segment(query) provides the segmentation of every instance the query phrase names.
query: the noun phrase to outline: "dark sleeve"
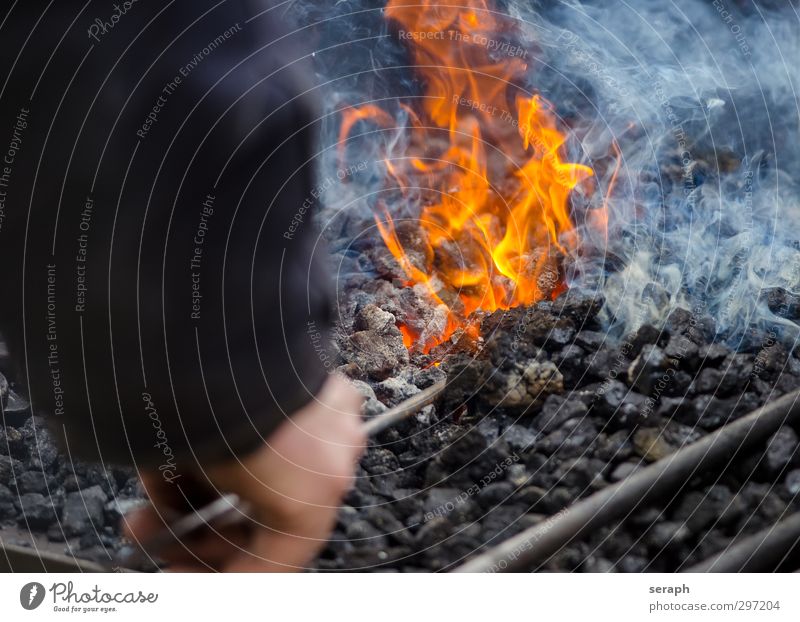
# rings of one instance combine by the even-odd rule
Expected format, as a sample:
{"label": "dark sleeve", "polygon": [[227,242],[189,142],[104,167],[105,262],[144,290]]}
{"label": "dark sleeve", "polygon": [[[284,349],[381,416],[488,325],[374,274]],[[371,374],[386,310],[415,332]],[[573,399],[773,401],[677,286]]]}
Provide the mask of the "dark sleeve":
{"label": "dark sleeve", "polygon": [[0,147],[6,153],[0,244],[5,294],[0,310],[2,326],[38,415],[47,416],[73,457],[154,467],[176,474],[196,461],[216,460],[251,451],[294,411],[312,399],[328,373],[320,353],[330,321],[329,283],[322,267],[322,248],[312,225],[315,120],[301,33],[292,35],[272,12],[248,22],[258,11],[246,3],[187,0],[171,4],[135,2],[111,23],[116,10],[68,2],[44,12],[45,2],[18,3],[0,33],[6,85],[1,97]]}

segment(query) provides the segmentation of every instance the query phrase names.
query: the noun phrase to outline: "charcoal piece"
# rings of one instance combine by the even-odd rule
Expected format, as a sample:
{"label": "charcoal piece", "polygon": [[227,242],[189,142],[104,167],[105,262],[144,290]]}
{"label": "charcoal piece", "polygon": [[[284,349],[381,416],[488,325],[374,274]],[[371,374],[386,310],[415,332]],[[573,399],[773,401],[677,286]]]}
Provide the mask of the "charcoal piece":
{"label": "charcoal piece", "polygon": [[650,565],[649,559],[645,557],[637,555],[625,555],[617,562],[617,566],[620,572],[627,573],[640,573],[646,571]]}
{"label": "charcoal piece", "polygon": [[429,520],[425,521],[415,535],[415,545],[420,549],[425,549],[434,546],[447,539],[453,533],[453,525],[447,518],[436,516]]}
{"label": "charcoal piece", "polygon": [[577,327],[591,325],[604,304],[604,300],[599,293],[595,293],[587,295],[576,290],[570,289],[559,296],[552,304],[552,308],[551,312],[558,317],[568,317]]}
{"label": "charcoal piece", "polygon": [[400,485],[401,478],[397,473],[384,469],[377,469],[371,474],[370,481],[370,490],[373,494],[387,496]]}
{"label": "charcoal piece", "polygon": [[481,489],[477,495],[477,502],[484,512],[497,510],[497,506],[510,503],[511,499],[514,495],[516,487],[509,482],[496,482],[488,485]]}
{"label": "charcoal piece", "polygon": [[593,404],[592,412],[606,419],[614,428],[630,429],[647,422],[652,410],[649,405],[646,397],[630,389],[621,382],[614,380],[602,384],[597,391],[596,398]]}
{"label": "charcoal piece", "polygon": [[778,287],[762,290],[760,293],[760,299],[766,302],[769,309],[778,316],[795,321],[800,320],[800,296]]}
{"label": "charcoal piece", "polygon": [[391,406],[396,405],[420,392],[420,389],[416,386],[399,377],[391,377],[375,385],[375,394],[380,401]]}
{"label": "charcoal piece", "polygon": [[784,481],[784,485],[790,495],[793,497],[800,494],[800,469],[796,469],[789,472],[786,476]]}
{"label": "charcoal piece", "polygon": [[607,464],[600,460],[583,457],[577,457],[560,462],[553,474],[557,479],[560,486],[565,486],[572,489],[577,489],[584,490],[590,488],[599,489],[605,485],[605,481],[602,474]]}
{"label": "charcoal piece", "polygon": [[372,332],[379,334],[384,334],[391,331],[392,327],[396,327],[395,316],[388,312],[373,304],[369,304],[360,309],[354,317],[353,328],[355,332],[365,331]]}
{"label": "charcoal piece", "polygon": [[523,452],[528,450],[534,444],[538,437],[535,431],[525,426],[516,424],[510,426],[503,432],[502,437],[508,444],[511,449],[515,451],[519,451]]}
{"label": "charcoal piece", "polygon": [[409,359],[408,351],[403,342],[402,334],[396,325],[395,316],[373,305],[366,305],[357,315],[353,324],[357,332],[348,338],[339,339],[338,344],[342,358],[349,363],[353,363],[375,380],[383,380],[387,378],[401,366],[408,363]]}
{"label": "charcoal piece", "polygon": [[42,471],[27,471],[16,477],[16,486],[20,493],[39,493],[43,495],[48,495],[48,488],[52,488],[53,482],[49,482]]}
{"label": "charcoal piece", "polygon": [[6,483],[12,480],[16,476],[23,474],[23,464],[19,461],[11,457],[0,455],[0,483]]}
{"label": "charcoal piece", "polygon": [[739,506],[733,504],[733,494],[726,486],[716,485],[705,491],[692,491],[683,496],[679,501],[672,514],[673,520],[685,524],[691,531],[695,533],[705,528],[715,521],[726,523],[738,518]]}
{"label": "charcoal piece", "polygon": [[699,347],[697,356],[700,360],[702,366],[717,366],[721,364],[725,358],[731,351],[721,343],[710,343],[712,344],[703,345]]}
{"label": "charcoal piece", "polygon": [[510,367],[502,370],[497,370],[488,377],[483,398],[493,404],[516,411],[523,412],[542,403],[551,394],[564,392],[563,378],[555,365],[551,362],[531,360],[525,363],[517,363]]}
{"label": "charcoal piece", "polygon": [[105,523],[105,508],[108,498],[100,486],[93,486],[84,490],[67,494],[62,517],[62,525],[64,532],[68,537],[81,535],[93,529],[101,530]]}
{"label": "charcoal piece", "polygon": [[633,446],[637,455],[650,462],[657,461],[666,457],[676,450],[665,438],[661,430],[657,428],[641,428],[635,432],[633,439]]}
{"label": "charcoal piece", "polygon": [[609,376],[610,370],[619,368],[620,362],[625,363],[625,359],[616,351],[604,348],[587,355],[583,362],[585,366],[586,373],[586,377],[591,380],[596,380],[605,381]]}
{"label": "charcoal piece", "polygon": [[667,345],[664,349],[664,354],[670,359],[676,360],[679,366],[694,369],[699,363],[697,356],[699,352],[699,346],[687,337],[682,335],[679,335],[671,337]]}
{"label": "charcoal piece", "polygon": [[772,525],[785,518],[786,504],[776,493],[774,485],[770,483],[760,483],[749,481],[744,485],[739,493],[743,500],[744,506],[750,509],[743,513],[735,527],[738,530],[757,531]]}
{"label": "charcoal piece", "polygon": [[569,344],[557,352],[552,355],[552,361],[558,368],[564,379],[565,386],[576,386],[585,375],[586,369],[584,363],[585,350],[574,344]]}
{"label": "charcoal piece", "polygon": [[785,369],[789,355],[783,346],[774,342],[771,346],[761,348],[757,353],[753,362],[753,374],[768,380],[774,380]]}
{"label": "charcoal piece", "polygon": [[[490,359],[495,366],[502,365],[510,359],[515,360],[536,358],[543,346],[550,350],[556,350],[569,341],[574,333],[573,321],[565,317],[558,317],[533,305],[528,307],[520,307],[509,310],[499,310],[487,316],[481,324],[481,334],[485,341],[482,354]],[[558,337],[554,339],[555,333],[559,333]],[[565,342],[564,335],[569,335]]]}
{"label": "charcoal piece", "polygon": [[[506,481],[512,484],[515,489],[526,485],[530,482],[531,476],[528,472],[524,464],[512,464],[506,468]],[[516,459],[519,459],[518,455]]]}
{"label": "charcoal piece", "polygon": [[5,339],[0,334],[0,373],[5,374],[11,374],[13,366],[13,362]]}
{"label": "charcoal piece", "polygon": [[17,511],[15,504],[16,495],[13,494],[10,489],[0,482],[0,521],[3,521],[15,519],[17,515]]}
{"label": "charcoal piece", "polygon": [[678,369],[670,381],[666,381],[661,373],[657,378],[651,378],[651,383],[658,389],[661,385],[663,380],[664,388],[658,396],[681,397],[687,394],[692,381],[693,377],[689,372]]}
{"label": "charcoal piece", "polygon": [[692,341],[699,346],[705,345],[713,340],[716,332],[716,325],[714,319],[706,315],[696,317],[688,310],[681,308],[676,308],[670,314],[667,319],[665,327],[672,338],[677,335],[682,335],[687,337]]}
{"label": "charcoal piece", "polygon": [[633,444],[636,454],[649,461],[656,461],[664,458],[687,445],[699,440],[702,434],[690,427],[674,421],[669,421],[661,428],[641,428],[634,433]]}
{"label": "charcoal piece", "polygon": [[549,515],[553,515],[568,507],[574,500],[573,494],[564,488],[553,488],[546,493],[532,509],[538,513]]}
{"label": "charcoal piece", "polygon": [[418,388],[423,390],[441,381],[446,379],[447,375],[439,366],[428,365],[425,369],[414,369],[412,373],[412,381]]}
{"label": "charcoal piece", "polygon": [[650,544],[654,547],[660,550],[668,550],[677,548],[682,544],[686,543],[691,537],[693,533],[683,522],[662,521],[655,524],[648,533],[648,539]]}
{"label": "charcoal piece", "polygon": [[732,353],[727,356],[720,367],[724,372],[726,376],[730,376],[730,381],[735,383],[738,387],[745,387],[753,372],[753,356],[745,353]]}
{"label": "charcoal piece", "polygon": [[9,427],[0,427],[0,456],[8,455],[13,458],[20,460],[27,460],[28,452],[28,448],[25,442],[22,432],[16,428],[8,426]]}
{"label": "charcoal piece", "polygon": [[725,375],[721,370],[713,368],[707,368],[702,370],[693,381],[691,387],[692,392],[702,394],[709,394],[718,395],[722,397],[729,395],[731,391],[736,388],[736,380],[733,375]]}
{"label": "charcoal piece", "polygon": [[588,412],[588,408],[584,402],[574,399],[570,399],[569,396],[549,395],[545,401],[540,412],[533,420],[533,425],[543,433],[547,434],[557,429],[565,422],[571,419],[584,417]]}
{"label": "charcoal piece", "polygon": [[529,485],[521,488],[514,493],[514,498],[515,502],[527,507],[530,511],[549,493],[546,489],[533,485]]}
{"label": "charcoal piece", "polygon": [[664,373],[672,364],[672,360],[667,357],[662,349],[653,345],[645,345],[638,356],[630,365],[627,371],[627,380],[629,385],[642,393],[651,393],[660,380],[667,384],[670,380],[670,375]]}
{"label": "charcoal piece", "polygon": [[365,453],[360,462],[361,465],[367,473],[375,472],[378,467],[382,467],[391,471],[395,471],[399,469],[400,465],[396,456],[390,449],[376,447]]}
{"label": "charcoal piece", "polygon": [[600,459],[609,462],[613,461],[617,462],[625,460],[631,456],[633,452],[632,439],[632,434],[630,430],[620,430],[611,434],[599,434],[596,440],[595,456]]}
{"label": "charcoal piece", "polygon": [[108,497],[114,496],[117,492],[117,482],[112,476],[109,470],[102,465],[93,463],[85,463],[77,462],[70,466],[75,467],[73,472],[77,477],[80,490],[91,488],[98,485]]}
{"label": "charcoal piece", "polygon": [[765,464],[770,475],[775,476],[788,467],[800,463],[800,441],[796,432],[790,426],[783,426],[769,439],[766,450],[765,459]]}
{"label": "charcoal piece", "polygon": [[4,407],[4,421],[6,426],[21,427],[31,418],[31,406],[29,401],[24,397],[13,390],[9,388]]}
{"label": "charcoal piece", "polygon": [[588,417],[581,419],[574,419],[562,425],[559,429],[540,440],[536,445],[536,450],[546,455],[556,455],[561,459],[565,459],[580,456],[589,452],[598,435],[598,429]]}
{"label": "charcoal piece", "polygon": [[441,367],[447,375],[447,390],[441,399],[442,411],[446,416],[455,413],[464,407],[470,399],[475,398],[482,389],[488,372],[489,366],[485,360],[466,353],[456,353],[445,358],[442,362]]}
{"label": "charcoal piece", "polygon": [[580,568],[581,571],[587,573],[613,573],[617,571],[614,563],[605,558],[593,555],[589,555],[583,562]]}
{"label": "charcoal piece", "polygon": [[0,372],[0,403],[1,401],[4,408],[7,404],[8,397],[9,391],[9,384],[5,376]]}
{"label": "charcoal piece", "polygon": [[30,423],[23,427],[27,435],[26,442],[28,449],[29,460],[28,467],[32,470],[41,471],[50,474],[55,473],[59,466],[59,450],[48,429],[43,427],[37,429],[34,436],[29,428]]}
{"label": "charcoal piece", "polygon": [[385,549],[388,545],[388,541],[382,532],[366,520],[361,519],[350,522],[347,526],[345,533],[346,537],[357,547],[369,547],[372,549]]}
{"label": "charcoal piece", "polygon": [[636,333],[625,340],[625,343],[628,344],[625,350],[626,355],[632,359],[639,355],[642,348],[646,345],[657,345],[667,343],[668,335],[649,324],[644,324],[637,329]]}
{"label": "charcoal piece", "polygon": [[772,385],[772,392],[765,395],[765,398],[772,399],[786,393],[796,390],[800,385],[800,374],[797,375],[789,373],[781,373],[777,378],[771,381]]}
{"label": "charcoal piece", "polygon": [[19,505],[20,515],[17,522],[22,526],[28,526],[34,529],[46,530],[49,525],[57,520],[60,507],[56,498],[49,498],[37,493],[28,493],[20,496],[17,501]]}
{"label": "charcoal piece", "polygon": [[363,415],[368,418],[373,417],[385,411],[387,407],[377,399],[373,388],[368,384],[360,380],[352,380],[351,384],[361,394],[364,399],[361,410]]}
{"label": "charcoal piece", "polygon": [[596,331],[584,330],[576,334],[574,342],[588,352],[592,352],[596,351],[609,342],[610,340],[606,333]]}

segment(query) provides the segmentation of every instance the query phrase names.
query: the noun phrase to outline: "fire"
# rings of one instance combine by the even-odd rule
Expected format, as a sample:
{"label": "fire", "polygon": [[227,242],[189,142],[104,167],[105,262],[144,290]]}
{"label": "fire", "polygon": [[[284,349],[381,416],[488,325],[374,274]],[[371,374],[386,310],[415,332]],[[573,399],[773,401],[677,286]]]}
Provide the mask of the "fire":
{"label": "fire", "polygon": [[[399,264],[410,286],[422,287],[434,303],[447,308],[447,322],[443,332],[420,343],[420,336],[408,326],[400,325],[406,345],[427,351],[451,337],[459,328],[477,334],[469,316],[477,310],[491,311],[530,304],[561,292],[564,288],[557,266],[557,257],[578,244],[568,206],[570,192],[594,172],[587,166],[564,161],[562,153],[566,137],[559,129],[553,106],[539,95],[527,93],[519,85],[527,67],[521,56],[500,53],[511,48],[501,40],[511,25],[481,0],[424,0],[406,5],[403,0],[389,0],[385,15],[397,23],[400,38],[408,42],[417,73],[425,89],[421,110],[410,112],[413,156],[404,162],[411,170],[400,172],[395,164],[387,164],[391,177],[402,187],[413,177],[415,186],[433,189],[434,200],[420,209],[419,224],[431,249],[423,266],[406,252],[388,210],[376,215],[377,226],[386,245]],[[395,122],[377,105],[348,109],[341,128],[342,146],[356,122],[366,119],[385,128]]]}

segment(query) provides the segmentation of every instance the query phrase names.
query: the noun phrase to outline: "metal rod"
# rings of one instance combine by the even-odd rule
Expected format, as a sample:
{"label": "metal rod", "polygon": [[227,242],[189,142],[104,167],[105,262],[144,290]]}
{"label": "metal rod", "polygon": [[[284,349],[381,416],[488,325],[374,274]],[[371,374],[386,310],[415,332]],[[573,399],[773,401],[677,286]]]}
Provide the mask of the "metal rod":
{"label": "metal rod", "polygon": [[424,407],[433,402],[444,390],[447,384],[446,380],[441,380],[401,403],[364,423],[363,428],[365,432],[368,436],[373,436],[400,421],[414,414]]}
{"label": "metal rod", "polygon": [[742,540],[710,558],[683,571],[693,573],[709,572],[720,573],[775,571],[776,562],[780,562],[800,542],[800,513],[796,513],[789,518]]}
{"label": "metal rod", "polygon": [[675,492],[694,475],[705,470],[717,467],[729,461],[736,452],[765,440],[781,426],[800,416],[800,391],[795,391],[759,408],[746,416],[719,429],[694,443],[575,504],[537,525],[528,529],[456,568],[453,572],[490,572],[519,570],[546,559],[566,544],[592,531],[626,515],[639,506]]}

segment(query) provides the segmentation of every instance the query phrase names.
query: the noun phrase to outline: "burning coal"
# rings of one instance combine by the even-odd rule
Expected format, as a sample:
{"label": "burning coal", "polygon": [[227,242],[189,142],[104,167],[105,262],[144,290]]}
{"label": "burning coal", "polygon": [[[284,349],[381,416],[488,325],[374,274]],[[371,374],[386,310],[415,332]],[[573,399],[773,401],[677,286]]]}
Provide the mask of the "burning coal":
{"label": "burning coal", "polygon": [[[568,195],[575,186],[593,174],[590,167],[563,161],[562,146],[566,140],[550,103],[520,86],[527,66],[518,54],[522,47],[495,38],[514,29],[512,20],[491,14],[481,2],[423,4],[410,6],[391,0],[385,15],[399,24],[399,39],[411,42],[410,50],[424,93],[420,111],[407,108],[412,142],[403,158],[386,162],[389,175],[399,188],[407,192],[411,186],[426,196],[417,218],[422,246],[418,253],[409,253],[387,207],[375,216],[380,235],[402,269],[409,287],[422,287],[435,304],[444,306],[447,320],[443,331],[421,346],[426,350],[448,338],[478,310],[490,311],[531,304],[558,293],[561,284],[556,259],[575,249],[574,226],[568,213]],[[369,121],[378,126],[396,126],[396,121],[379,107],[368,105],[345,111],[339,144],[344,146],[357,122]],[[407,346],[417,343],[420,337],[409,326],[401,326]]]}
{"label": "burning coal", "polygon": [[460,330],[476,332],[475,313],[532,304],[572,287],[606,299],[601,317],[610,335],[620,337],[646,323],[661,325],[674,308],[683,307],[714,320],[718,337],[734,347],[751,346],[753,330],[788,343],[797,339],[800,314],[800,203],[797,185],[790,173],[798,164],[798,68],[797,15],[786,2],[763,2],[745,10],[721,1],[626,4],[614,2],[560,3],[551,7],[532,7],[527,3],[470,0],[408,3],[391,0],[385,8],[340,1],[319,17],[323,36],[348,39],[352,57],[319,55],[320,69],[331,89],[323,169],[339,169],[353,159],[376,162],[369,173],[333,189],[324,198],[334,214],[360,212],[360,221],[349,234],[374,230],[395,260],[404,285],[425,297],[437,310],[432,330],[401,324],[406,345],[428,350]]}

